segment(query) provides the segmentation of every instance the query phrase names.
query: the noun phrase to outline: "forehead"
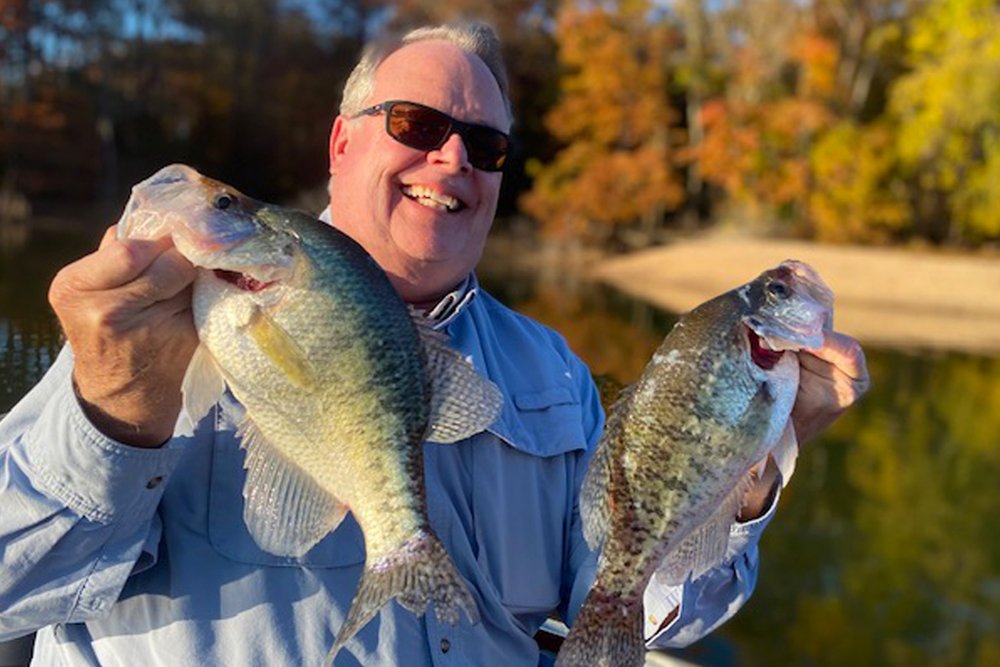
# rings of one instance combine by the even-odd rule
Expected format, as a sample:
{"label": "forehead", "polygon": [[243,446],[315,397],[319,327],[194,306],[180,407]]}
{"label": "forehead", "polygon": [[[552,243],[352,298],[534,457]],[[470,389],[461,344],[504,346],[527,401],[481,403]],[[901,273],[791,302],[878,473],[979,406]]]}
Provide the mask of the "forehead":
{"label": "forehead", "polygon": [[403,100],[421,103],[441,110],[461,120],[485,124],[504,130],[509,128],[504,102],[498,84],[487,66],[479,57],[465,52],[448,41],[429,40],[405,45],[388,56],[376,69],[371,104],[389,100]]}

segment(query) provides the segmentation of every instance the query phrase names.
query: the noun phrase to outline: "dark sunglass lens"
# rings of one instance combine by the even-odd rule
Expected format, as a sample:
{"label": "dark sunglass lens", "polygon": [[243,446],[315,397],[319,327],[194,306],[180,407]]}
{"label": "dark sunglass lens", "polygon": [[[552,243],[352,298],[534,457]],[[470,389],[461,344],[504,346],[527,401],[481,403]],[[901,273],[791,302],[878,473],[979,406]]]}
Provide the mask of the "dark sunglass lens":
{"label": "dark sunglass lens", "polygon": [[501,170],[505,162],[509,148],[509,139],[499,131],[483,127],[470,127],[466,133],[465,141],[470,163],[477,168],[487,171],[497,171]]}
{"label": "dark sunglass lens", "polygon": [[445,115],[432,109],[410,104],[394,104],[388,115],[388,122],[389,134],[398,141],[412,148],[420,150],[432,150],[440,146],[444,141],[450,128],[450,121]]}

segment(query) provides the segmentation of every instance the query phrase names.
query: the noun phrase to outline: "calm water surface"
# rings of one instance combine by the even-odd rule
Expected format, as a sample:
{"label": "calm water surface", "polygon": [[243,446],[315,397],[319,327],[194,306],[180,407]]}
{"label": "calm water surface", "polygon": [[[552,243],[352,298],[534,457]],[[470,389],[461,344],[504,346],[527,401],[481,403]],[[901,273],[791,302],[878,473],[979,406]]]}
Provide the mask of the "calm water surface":
{"label": "calm water surface", "polygon": [[[1000,664],[1000,488],[1000,358],[868,349],[874,385],[868,397],[820,439],[805,446],[793,481],[783,494],[780,511],[762,541],[761,578],[753,598],[732,622],[683,654],[686,659],[715,667],[862,667],[866,666],[993,667]],[[483,276],[485,285],[510,305],[558,329],[608,386],[633,381],[676,318],[599,286],[574,286],[522,276]],[[44,300],[47,286],[58,267],[95,245],[97,232],[72,236],[36,236],[17,249],[0,250],[0,412],[7,410],[44,372],[60,346],[59,332]]]}

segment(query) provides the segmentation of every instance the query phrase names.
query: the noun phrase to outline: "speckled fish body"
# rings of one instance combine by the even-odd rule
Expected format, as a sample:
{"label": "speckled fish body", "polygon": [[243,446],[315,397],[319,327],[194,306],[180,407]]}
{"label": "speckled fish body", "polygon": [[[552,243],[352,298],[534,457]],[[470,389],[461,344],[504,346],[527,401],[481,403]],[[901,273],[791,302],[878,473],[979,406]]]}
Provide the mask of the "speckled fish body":
{"label": "speckled fish body", "polygon": [[500,393],[401,301],[382,271],[359,245],[339,231],[300,212],[260,203],[183,165],[170,165],[135,187],[118,227],[120,237],[149,238],[170,234],[176,247],[200,269],[194,285],[193,312],[201,344],[185,376],[183,424],[193,427],[228,387],[247,412],[240,429],[247,471],[244,521],[263,550],[282,555],[300,556],[336,527],[350,509],[365,534],[366,568],[349,613],[343,621],[328,661],[392,597],[421,615],[432,600],[439,619],[455,624],[462,609],[470,619],[477,619],[476,606],[466,586],[429,525],[426,513],[421,449],[424,438],[451,443],[485,428],[499,414]]}
{"label": "speckled fish body", "polygon": [[592,548],[602,547],[596,580],[558,656],[558,667],[640,667],[644,662],[643,594],[653,575],[668,583],[680,583],[722,563],[730,529],[747,489],[750,469],[772,453],[785,475],[789,474],[797,450],[789,418],[797,391],[799,367],[796,350],[819,348],[832,317],[832,294],[813,269],[801,262],[787,261],[745,285],[714,298],[680,318],[635,383],[610,410],[607,425],[583,484],[581,503],[585,537]]}

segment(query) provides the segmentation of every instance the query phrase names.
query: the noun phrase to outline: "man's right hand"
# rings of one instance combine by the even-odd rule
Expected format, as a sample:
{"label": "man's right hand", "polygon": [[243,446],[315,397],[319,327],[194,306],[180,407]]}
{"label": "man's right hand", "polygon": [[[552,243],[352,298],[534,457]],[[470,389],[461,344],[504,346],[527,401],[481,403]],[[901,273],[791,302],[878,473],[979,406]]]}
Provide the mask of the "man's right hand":
{"label": "man's right hand", "polygon": [[191,286],[197,271],[173,246],[169,237],[153,240],[116,240],[113,226],[105,234],[97,251],[63,268],[53,280],[48,296],[75,355],[73,382],[84,413],[102,433],[122,443],[142,447],[158,447],[171,437],[181,406],[180,384],[198,342],[191,311]]}

